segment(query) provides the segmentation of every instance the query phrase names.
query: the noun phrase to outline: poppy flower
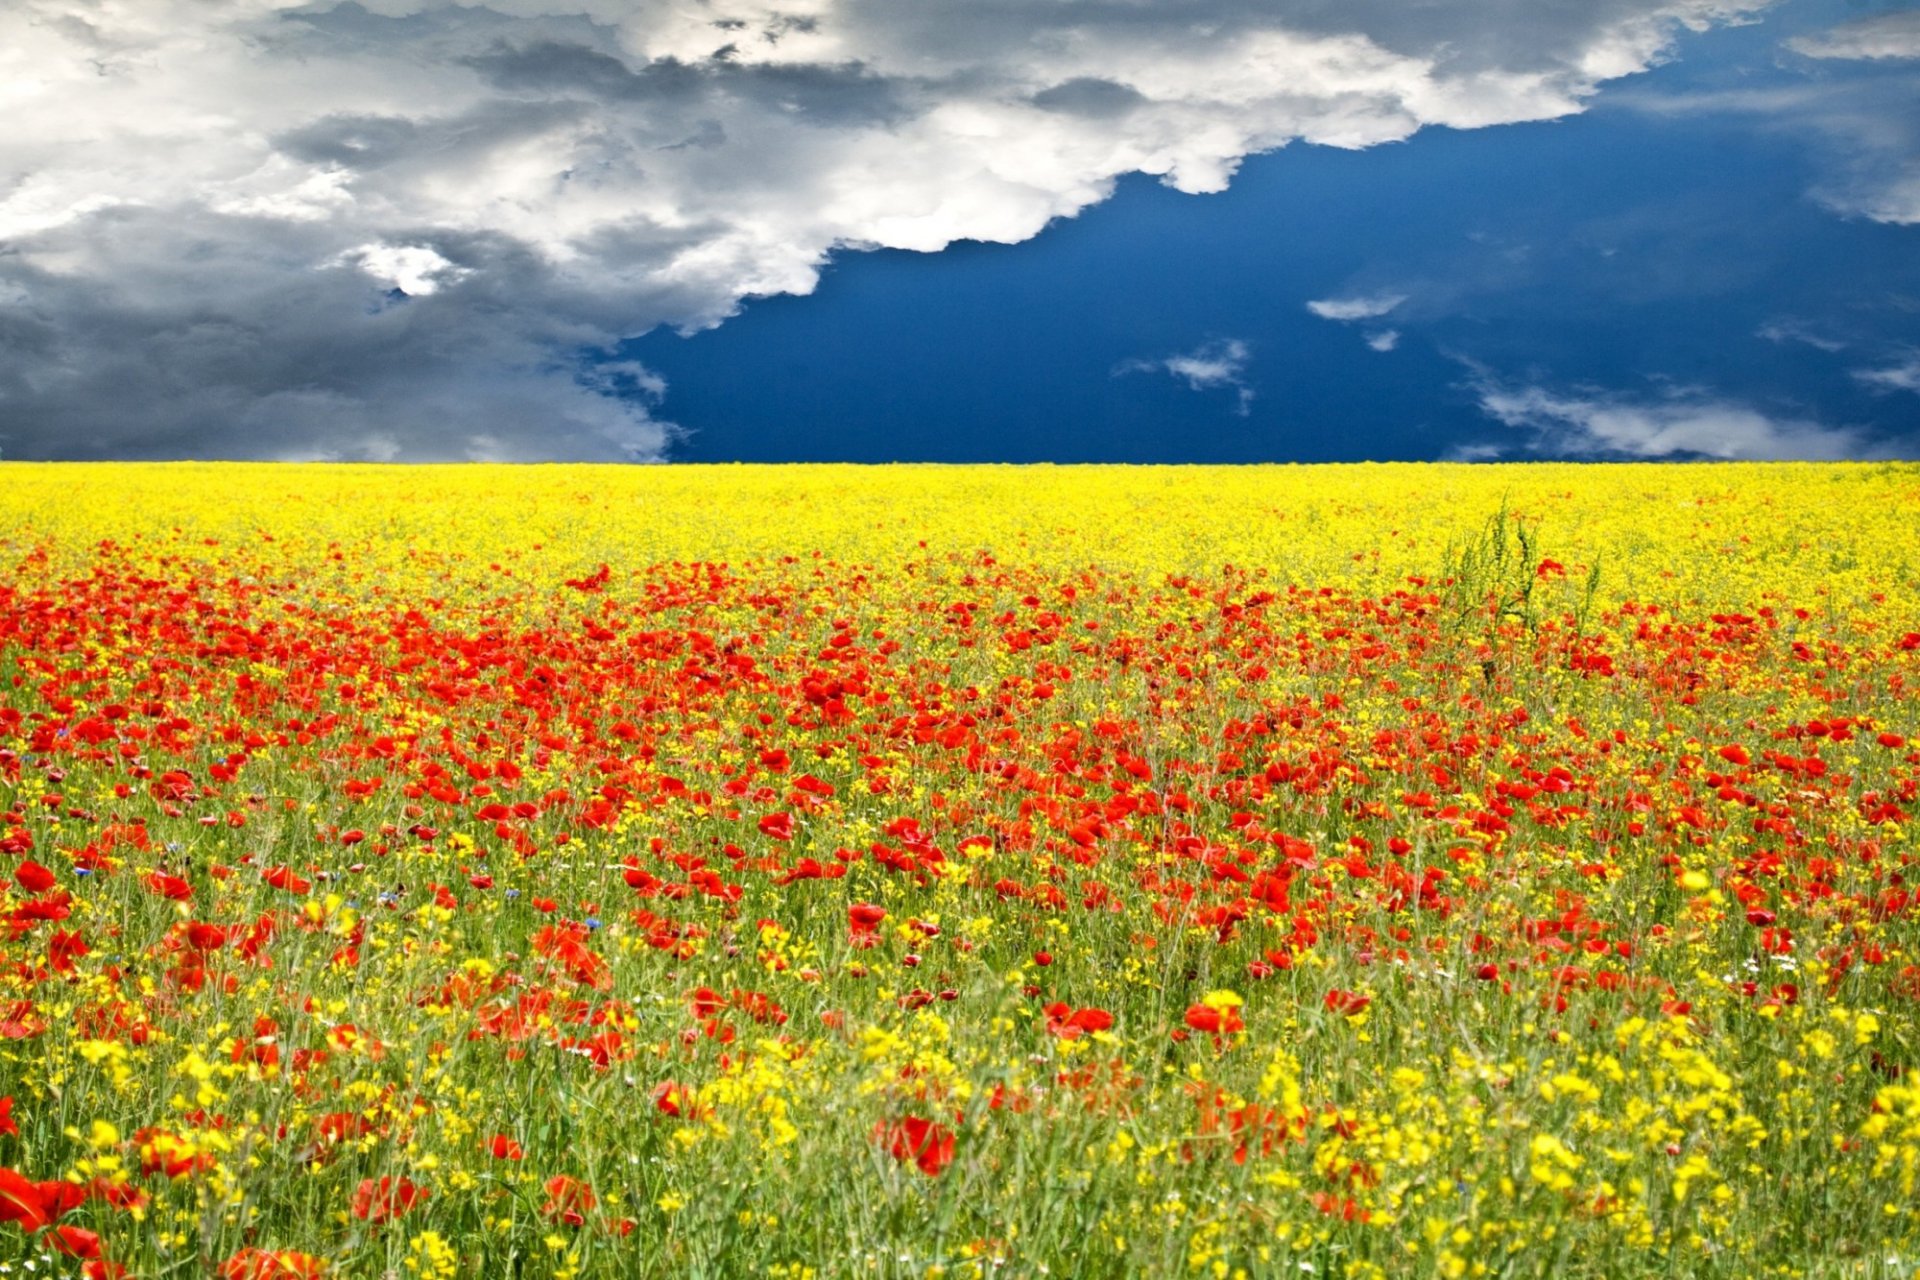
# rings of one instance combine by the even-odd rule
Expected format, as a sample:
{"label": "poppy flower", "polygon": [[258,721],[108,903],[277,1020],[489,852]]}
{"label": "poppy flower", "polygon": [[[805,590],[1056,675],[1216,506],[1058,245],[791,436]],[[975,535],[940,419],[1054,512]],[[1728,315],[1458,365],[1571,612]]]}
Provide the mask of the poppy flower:
{"label": "poppy flower", "polygon": [[146,1193],[128,1183],[116,1182],[102,1176],[97,1176],[85,1185],[87,1198],[102,1201],[116,1208],[123,1209],[145,1208],[151,1199]]}
{"label": "poppy flower", "polygon": [[1067,1040],[1077,1039],[1084,1034],[1109,1030],[1114,1024],[1113,1015],[1105,1010],[1094,1008],[1073,1009],[1064,1002],[1056,1002],[1044,1008],[1049,1034]]}
{"label": "poppy flower", "polygon": [[857,903],[847,908],[851,938],[856,946],[872,946],[879,941],[879,925],[887,916],[885,909],[873,904]]}
{"label": "poppy flower", "polygon": [[102,1248],[98,1233],[88,1229],[72,1225],[63,1225],[55,1228],[46,1238],[57,1253],[86,1260],[101,1258]]}
{"label": "poppy flower", "polygon": [[1221,1034],[1239,1030],[1242,1025],[1238,1015],[1230,1011],[1225,1012],[1203,1005],[1196,1004],[1187,1008],[1183,1020],[1188,1027],[1206,1034]]}
{"label": "poppy flower", "polygon": [[1341,1016],[1354,1016],[1363,1012],[1371,1004],[1371,996],[1338,989],[1327,991],[1323,1001],[1325,1007],[1330,1011]]}
{"label": "poppy flower", "polygon": [[293,1250],[270,1251],[249,1246],[238,1251],[221,1264],[218,1270],[219,1280],[319,1280],[327,1274],[326,1262],[318,1257]]}
{"label": "poppy flower", "polygon": [[74,961],[88,954],[91,949],[78,932],[69,932],[56,930],[51,937],[48,948],[49,964],[55,973],[70,974],[75,971]]}
{"label": "poppy flower", "polygon": [[667,1079],[655,1085],[651,1094],[656,1110],[662,1114],[681,1119],[700,1119],[705,1111],[699,1106],[696,1090],[691,1086]]}
{"label": "poppy flower", "polygon": [[496,1134],[490,1139],[487,1148],[491,1158],[512,1161],[518,1161],[524,1158],[524,1150],[521,1144],[504,1134]]}
{"label": "poppy flower", "polygon": [[352,1198],[352,1212],[357,1217],[375,1224],[400,1217],[429,1194],[427,1189],[416,1184],[404,1176],[361,1180]]}
{"label": "poppy flower", "polygon": [[228,931],[220,926],[198,921],[187,924],[184,934],[189,946],[196,951],[213,951],[222,948],[228,940]]}
{"label": "poppy flower", "polygon": [[156,871],[148,876],[146,881],[148,888],[158,896],[175,901],[186,901],[192,897],[191,887],[187,881],[178,877]]}
{"label": "poppy flower", "polygon": [[198,1150],[190,1141],[166,1130],[149,1127],[136,1132],[132,1137],[140,1154],[142,1172],[148,1174],[161,1173],[170,1179],[177,1179],[211,1167],[215,1161],[212,1155]]}
{"label": "poppy flower", "polygon": [[898,1121],[876,1127],[876,1138],[884,1143],[889,1154],[898,1161],[911,1160],[928,1177],[937,1177],[953,1160],[956,1147],[956,1136],[941,1124],[916,1116],[908,1116]]}
{"label": "poppy flower", "polygon": [[24,862],[16,869],[14,878],[21,888],[32,894],[42,893],[51,888],[57,883],[56,877],[51,870],[36,862],[29,860]]}
{"label": "poppy flower", "polygon": [[584,1225],[586,1212],[594,1207],[596,1200],[589,1184],[567,1175],[554,1175],[543,1184],[548,1198],[541,1212],[545,1217],[576,1227]]}
{"label": "poppy flower", "polygon": [[28,1234],[36,1233],[50,1225],[57,1214],[40,1187],[13,1169],[0,1167],[0,1222],[14,1221]]}
{"label": "poppy flower", "polygon": [[270,886],[297,895],[305,895],[311,890],[311,881],[295,873],[283,864],[268,869],[262,873],[262,880]]}
{"label": "poppy flower", "polygon": [[1184,1021],[1187,1027],[1218,1038],[1244,1031],[1244,1021],[1239,1011],[1243,1003],[1238,995],[1229,991],[1217,991],[1208,994],[1202,1001],[1189,1007],[1185,1012]]}
{"label": "poppy flower", "polygon": [[12,1095],[0,1097],[0,1136],[18,1136],[20,1132],[11,1114],[14,1101]]}
{"label": "poppy flower", "polygon": [[318,1117],[315,1123],[317,1138],[324,1143],[337,1143],[351,1140],[371,1132],[374,1126],[362,1115],[356,1112],[337,1112]]}

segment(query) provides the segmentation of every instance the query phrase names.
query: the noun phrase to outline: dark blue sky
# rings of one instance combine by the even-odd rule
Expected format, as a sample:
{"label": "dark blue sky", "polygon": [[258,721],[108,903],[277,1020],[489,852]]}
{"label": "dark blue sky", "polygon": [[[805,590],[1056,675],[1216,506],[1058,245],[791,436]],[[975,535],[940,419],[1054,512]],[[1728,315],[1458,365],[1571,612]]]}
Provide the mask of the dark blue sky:
{"label": "dark blue sky", "polygon": [[[1467,130],[1426,128],[1405,142],[1352,151],[1302,144],[1248,159],[1225,194],[1186,196],[1134,174],[1106,201],[1020,245],[958,244],[938,253],[838,252],[814,294],[754,300],[718,328],[685,337],[662,328],[625,349],[668,380],[659,413],[687,430],[669,456],[686,461],[1252,462],[1549,455],[1644,456],[1639,436],[1595,435],[1583,414],[1619,412],[1711,432],[1719,418],[1839,431],[1855,453],[1915,454],[1920,396],[1900,383],[1920,341],[1920,229],[1851,213],[1832,193],[1873,166],[1899,163],[1843,144],[1838,113],[1918,112],[1912,62],[1812,60],[1783,49],[1783,41],[1876,11],[1804,0],[1750,25],[1684,38],[1671,62],[1606,87],[1586,113],[1552,122]],[[1195,351],[1216,356],[1229,341],[1245,344],[1237,380],[1190,381],[1137,365]],[[1308,300],[1399,295],[1406,300],[1377,321],[1340,323],[1309,313]],[[1501,422],[1487,407],[1494,390],[1535,398],[1523,421]],[[1365,338],[1392,329],[1396,347],[1376,352]]]}

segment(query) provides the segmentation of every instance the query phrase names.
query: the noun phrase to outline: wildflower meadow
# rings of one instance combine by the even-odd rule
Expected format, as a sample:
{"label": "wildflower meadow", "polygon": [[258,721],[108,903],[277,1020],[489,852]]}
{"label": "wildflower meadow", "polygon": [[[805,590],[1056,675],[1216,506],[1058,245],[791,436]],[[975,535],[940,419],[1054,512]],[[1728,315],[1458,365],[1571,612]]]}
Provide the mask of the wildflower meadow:
{"label": "wildflower meadow", "polygon": [[1820,465],[1245,468],[1,466],[0,486],[0,1276],[291,1278],[881,1277],[1910,1276],[1920,1269],[1920,909],[1915,906],[1920,730],[1920,466]]}

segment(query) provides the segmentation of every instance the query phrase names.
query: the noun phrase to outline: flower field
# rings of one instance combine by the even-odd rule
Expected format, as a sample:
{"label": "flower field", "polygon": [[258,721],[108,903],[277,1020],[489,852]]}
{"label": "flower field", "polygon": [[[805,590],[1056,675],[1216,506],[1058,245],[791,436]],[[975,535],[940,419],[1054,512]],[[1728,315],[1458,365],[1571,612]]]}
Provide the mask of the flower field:
{"label": "flower field", "polygon": [[1920,1269],[1920,870],[1920,466],[1125,469],[47,466],[5,463],[0,484],[0,1274],[160,1277],[868,1277],[1907,1276]]}

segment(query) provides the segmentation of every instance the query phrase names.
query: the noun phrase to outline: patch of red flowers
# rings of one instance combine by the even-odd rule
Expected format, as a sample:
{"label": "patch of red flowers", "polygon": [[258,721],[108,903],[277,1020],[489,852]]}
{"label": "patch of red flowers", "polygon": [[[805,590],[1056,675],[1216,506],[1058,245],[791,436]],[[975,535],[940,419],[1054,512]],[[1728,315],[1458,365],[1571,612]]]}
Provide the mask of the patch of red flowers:
{"label": "patch of red flowers", "polygon": [[394,1177],[388,1176],[377,1180],[365,1179],[358,1185],[352,1199],[352,1213],[357,1217],[375,1224],[399,1218],[430,1194],[427,1190],[404,1176]]}
{"label": "patch of red flowers", "polygon": [[911,1160],[921,1172],[930,1177],[938,1177],[955,1158],[956,1138],[953,1132],[936,1122],[917,1116],[907,1116],[897,1121],[876,1126],[875,1137],[895,1160],[903,1162]]}

